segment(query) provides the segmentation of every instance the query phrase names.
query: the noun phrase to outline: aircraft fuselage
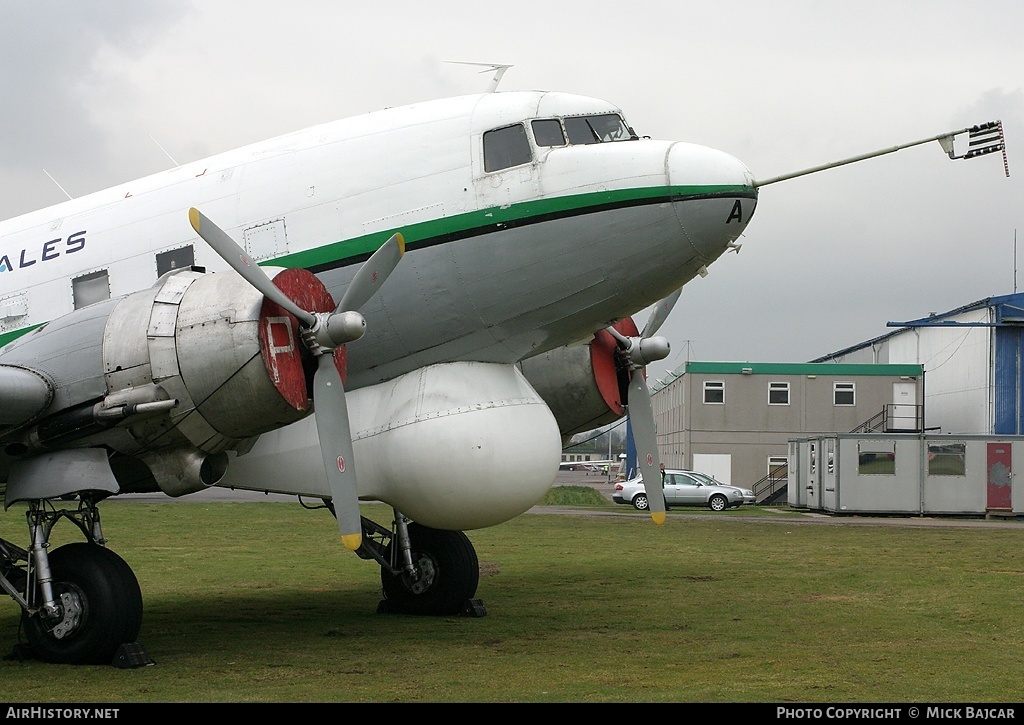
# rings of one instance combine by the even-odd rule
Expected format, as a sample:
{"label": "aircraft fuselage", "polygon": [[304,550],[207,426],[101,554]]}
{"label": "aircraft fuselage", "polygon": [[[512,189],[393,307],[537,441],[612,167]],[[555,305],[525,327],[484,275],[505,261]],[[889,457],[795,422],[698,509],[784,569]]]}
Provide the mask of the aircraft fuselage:
{"label": "aircraft fuselage", "polygon": [[[511,365],[538,354],[590,339],[596,332],[666,297],[717,259],[742,232],[755,210],[756,192],[750,171],[731,156],[702,146],[637,137],[616,107],[604,101],[559,92],[509,92],[460,97],[370,113],[238,149],[17,218],[0,225],[0,343],[12,342],[0,362],[35,370],[51,380],[72,380],[58,388],[47,416],[62,415],[57,431],[30,432],[15,449],[20,457],[46,439],[75,447],[103,446],[145,462],[164,491],[176,496],[193,491],[207,456],[237,451],[222,485],[329,497],[311,418],[278,430],[250,423],[249,386],[234,394],[193,370],[218,356],[243,363],[249,331],[223,322],[257,320],[256,298],[235,291],[221,314],[215,289],[249,289],[162,279],[168,271],[193,266],[231,274],[188,222],[192,206],[214,221],[260,265],[309,269],[337,301],[362,263],[396,231],[406,239],[404,260],[363,308],[367,334],[347,347],[347,388],[361,498],[387,501],[423,523],[440,528],[473,528],[505,521],[530,507],[554,480],[561,437],[549,409]],[[157,404],[168,394],[174,430],[162,435],[159,422],[86,436],[72,410],[139,399]],[[455,480],[448,471],[489,468],[524,450],[536,453],[536,470],[517,470],[509,481]],[[22,347],[22,333],[84,307],[63,329],[85,338],[71,351],[60,334]],[[434,473],[410,481],[408,466],[439,455]],[[113,307],[119,296],[147,289],[153,293]],[[160,338],[167,325],[177,326],[175,347]],[[154,298],[163,311],[140,326]],[[182,437],[170,455],[152,446],[167,447],[172,436]],[[263,431],[250,453],[252,433]]]}
{"label": "aircraft fuselage", "polygon": [[[149,286],[177,258],[216,271],[225,267],[188,226],[187,209],[193,205],[215,220],[263,264],[304,267],[317,273],[337,300],[361,262],[396,230],[406,237],[408,258],[365,311],[369,335],[349,347],[349,386],[354,388],[388,379],[424,365],[460,360],[512,363],[536,353],[582,339],[610,322],[645,308],[692,278],[740,235],[757,201],[750,173],[732,157],[700,146],[646,139],[567,143],[540,136],[542,126],[574,132],[571,125],[622,113],[606,102],[562,93],[510,92],[455,98],[382,111],[321,126],[223,154],[7,221],[0,225],[0,343],[75,308],[74,277],[91,276],[114,297]],[[485,160],[485,133],[510,136],[504,148]]]}

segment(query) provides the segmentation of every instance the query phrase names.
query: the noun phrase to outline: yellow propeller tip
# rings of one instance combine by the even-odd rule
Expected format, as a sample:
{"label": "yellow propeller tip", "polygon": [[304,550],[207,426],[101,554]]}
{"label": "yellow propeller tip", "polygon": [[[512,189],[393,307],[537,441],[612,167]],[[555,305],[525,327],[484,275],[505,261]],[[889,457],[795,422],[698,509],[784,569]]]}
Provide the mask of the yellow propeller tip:
{"label": "yellow propeller tip", "polygon": [[404,256],[405,250],[405,243],[404,236],[400,233],[396,233],[397,241],[399,246],[400,254]]}
{"label": "yellow propeller tip", "polygon": [[666,519],[666,515],[665,512],[656,512],[651,514],[653,522],[658,525],[663,525]]}
{"label": "yellow propeller tip", "polygon": [[199,211],[194,207],[189,209],[189,219],[190,223],[197,233],[199,231],[200,223]]}
{"label": "yellow propeller tip", "polygon": [[342,535],[342,540],[343,544],[348,550],[355,551],[361,546],[361,534],[357,533],[355,534]]}

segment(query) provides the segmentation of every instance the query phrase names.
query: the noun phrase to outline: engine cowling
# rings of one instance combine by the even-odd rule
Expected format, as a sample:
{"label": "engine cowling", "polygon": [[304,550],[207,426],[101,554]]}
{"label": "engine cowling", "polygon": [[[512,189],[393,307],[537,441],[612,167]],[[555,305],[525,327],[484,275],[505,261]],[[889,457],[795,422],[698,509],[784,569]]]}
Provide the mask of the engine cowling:
{"label": "engine cowling", "polygon": [[[50,404],[31,419],[0,432],[4,455],[0,465],[0,480],[4,480],[12,462],[57,449],[101,447],[113,452],[111,463],[123,491],[160,489],[171,495],[181,495],[217,483],[224,474],[228,451],[247,451],[260,434],[303,418],[311,412],[311,376],[316,364],[300,339],[298,321],[235,274],[209,274],[193,268],[163,276],[152,288],[76,311],[23,336],[0,352],[0,366],[30,370],[49,385]],[[333,311],[334,302],[317,277],[303,270],[279,270],[274,283],[306,310]],[[344,377],[344,347],[335,351],[335,363]]]}
{"label": "engine cowling", "polygon": [[[617,341],[606,329],[597,331],[589,343],[558,348],[524,360],[520,365],[522,373],[553,412],[565,445],[573,435],[597,428],[622,418],[626,412],[627,393],[631,372],[617,351]],[[638,336],[639,332],[632,318],[625,318],[614,325],[615,329],[626,337]]]}

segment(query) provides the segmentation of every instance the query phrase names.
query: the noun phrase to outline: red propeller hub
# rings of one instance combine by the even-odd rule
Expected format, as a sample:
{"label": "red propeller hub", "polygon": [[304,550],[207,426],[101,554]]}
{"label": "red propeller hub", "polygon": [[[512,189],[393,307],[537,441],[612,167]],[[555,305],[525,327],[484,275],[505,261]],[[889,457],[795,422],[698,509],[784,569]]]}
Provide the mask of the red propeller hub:
{"label": "red propeller hub", "polygon": [[[625,415],[624,403],[629,381],[629,371],[619,364],[617,352],[618,341],[606,330],[602,329],[595,334],[590,346],[591,359],[595,382],[602,397],[609,409],[617,416]],[[639,336],[639,331],[631,317],[625,317],[613,326],[619,332],[627,337]]]}
{"label": "red propeller hub", "polygon": [[[296,317],[265,297],[261,309],[259,329],[260,350],[269,375],[280,394],[295,410],[306,411],[312,396],[312,381],[316,363],[301,339],[299,322]],[[336,305],[326,288],[316,276],[306,270],[297,268],[284,270],[274,277],[274,282],[286,296],[303,309],[312,312],[332,312]],[[347,361],[344,345],[333,351],[335,364],[344,382],[346,377]]]}

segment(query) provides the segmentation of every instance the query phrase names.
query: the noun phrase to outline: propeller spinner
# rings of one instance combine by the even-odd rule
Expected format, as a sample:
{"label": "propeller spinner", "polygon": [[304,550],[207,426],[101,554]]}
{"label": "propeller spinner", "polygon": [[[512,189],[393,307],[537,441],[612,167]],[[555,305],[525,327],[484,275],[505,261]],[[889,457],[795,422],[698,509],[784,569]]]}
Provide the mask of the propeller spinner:
{"label": "propeller spinner", "polygon": [[343,543],[349,550],[357,550],[361,544],[361,524],[352,439],[343,383],[332,353],[336,348],[360,338],[365,333],[365,319],[356,311],[373,296],[397,265],[404,253],[404,240],[400,233],[393,235],[359,269],[336,308],[331,312],[313,312],[303,309],[281,291],[261,267],[254,263],[230,236],[193,207],[189,212],[189,220],[196,232],[237,272],[259,292],[295,316],[300,323],[304,342],[318,360],[313,382],[313,398],[317,421],[317,430],[334,509]]}

